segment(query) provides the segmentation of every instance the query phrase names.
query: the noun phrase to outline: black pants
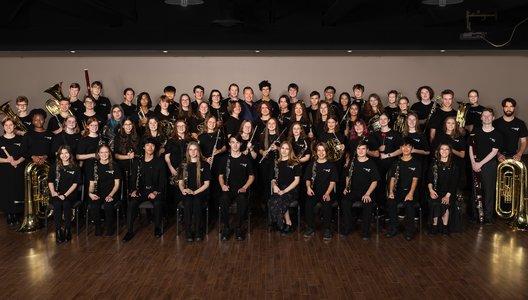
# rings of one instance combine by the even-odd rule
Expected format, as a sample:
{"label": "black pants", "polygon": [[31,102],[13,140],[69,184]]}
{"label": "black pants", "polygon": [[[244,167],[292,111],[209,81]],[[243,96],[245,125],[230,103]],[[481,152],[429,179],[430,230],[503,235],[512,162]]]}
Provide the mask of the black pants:
{"label": "black pants", "polygon": [[[487,221],[492,221],[495,208],[496,179],[497,173],[497,161],[493,159],[483,166],[482,166],[480,175],[481,181],[481,190],[483,199],[484,209],[484,219]],[[476,202],[473,200],[473,217],[478,220],[478,210],[476,206]],[[473,199],[475,199],[475,195],[473,195]]]}
{"label": "black pants", "polygon": [[133,232],[133,226],[135,219],[138,214],[139,205],[143,202],[148,201],[153,202],[154,219],[154,223],[156,228],[161,228],[161,195],[158,194],[154,199],[150,199],[147,197],[149,193],[145,192],[138,197],[131,197],[128,203],[127,212],[127,222],[128,232]]}
{"label": "black pants", "polygon": [[64,225],[65,229],[71,229],[72,211],[72,206],[75,201],[76,197],[74,196],[75,192],[74,192],[63,200],[57,197],[52,197],[52,202],[54,210],[53,216],[56,230],[60,230],[62,226],[62,216],[64,213]]}
{"label": "black pants", "polygon": [[202,230],[203,218],[203,209],[207,203],[206,204],[208,190],[207,190],[195,195],[183,195],[182,199],[184,207],[184,214],[185,228],[186,234],[190,234],[192,231],[193,226],[196,233]]}
{"label": "black pants", "polygon": [[321,225],[323,230],[328,230],[330,229],[332,210],[332,204],[333,198],[329,201],[323,201],[322,195],[318,196],[317,194],[312,196],[307,196],[305,206],[305,222],[309,228],[314,229],[315,227],[315,214],[314,207],[319,203],[321,203],[322,207],[323,221]]}
{"label": "black pants", "polygon": [[237,203],[237,213],[236,220],[237,218],[236,224],[237,228],[241,228],[245,217],[246,217],[248,206],[248,193],[237,193],[237,191],[229,191],[227,192],[223,192],[220,198],[221,216],[222,222],[226,228],[230,228],[229,223],[229,209],[230,205],[233,200]]}
{"label": "black pants", "polygon": [[357,221],[358,215],[357,210],[354,211],[352,206],[356,202],[360,202],[362,209],[361,217],[363,221],[362,222],[361,229],[362,235],[368,235],[370,232],[370,225],[372,217],[372,212],[376,204],[373,199],[371,202],[365,203],[362,200],[362,194],[353,192],[344,196],[342,200],[343,216],[344,228],[345,232],[350,232],[354,227]]}
{"label": "black pants", "polygon": [[100,211],[104,204],[105,221],[104,224],[105,229],[110,233],[113,229],[114,219],[116,199],[110,202],[105,201],[104,197],[100,196],[99,200],[94,201],[90,199],[90,213],[94,220],[96,228],[96,232],[101,230],[101,225]]}
{"label": "black pants", "polygon": [[395,195],[395,200],[388,199],[387,204],[388,211],[389,217],[389,232],[397,231],[398,226],[398,222],[397,207],[400,202],[404,202],[403,206],[405,214],[405,233],[408,235],[413,235],[415,230],[414,225],[415,210],[414,201],[404,201],[406,195],[409,191],[403,191]]}

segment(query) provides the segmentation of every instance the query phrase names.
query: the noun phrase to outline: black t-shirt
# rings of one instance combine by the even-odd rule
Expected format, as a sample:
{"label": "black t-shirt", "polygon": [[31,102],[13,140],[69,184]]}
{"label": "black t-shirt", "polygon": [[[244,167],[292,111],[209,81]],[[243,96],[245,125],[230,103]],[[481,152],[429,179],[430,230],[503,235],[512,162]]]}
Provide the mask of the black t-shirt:
{"label": "black t-shirt", "polygon": [[108,97],[100,96],[96,99],[95,103],[96,105],[95,109],[96,113],[99,117],[104,122],[108,119],[108,115],[110,114],[112,105]]}
{"label": "black t-shirt", "polygon": [[106,118],[103,119],[100,115],[96,113],[96,114],[92,116],[88,116],[83,113],[83,114],[80,115],[78,120],[78,124],[81,131],[85,129],[86,121],[87,123],[88,119],[93,117],[96,118],[97,122],[98,122],[99,130],[97,131],[101,132],[103,128],[104,124],[106,124]]}
{"label": "black t-shirt", "polygon": [[502,153],[506,156],[512,156],[516,154],[518,150],[519,139],[528,136],[528,131],[525,122],[515,117],[512,121],[506,122],[502,117],[493,121],[493,127],[498,130],[501,135],[503,144],[500,149]]}
{"label": "black t-shirt", "polygon": [[471,136],[473,139],[475,144],[473,148],[473,153],[475,156],[477,161],[481,161],[495,148],[500,150],[502,143],[502,137],[499,131],[495,129],[490,132],[484,132],[481,128],[477,128],[472,132]]}
{"label": "black t-shirt", "polygon": [[52,141],[54,135],[51,131],[37,132],[32,130],[27,132],[24,136],[24,140],[23,144],[25,149],[25,155],[24,155],[27,159],[31,159],[31,156],[36,155],[40,156],[42,155],[46,155],[49,157],[51,153],[51,149]]}
{"label": "black t-shirt", "polygon": [[[278,174],[273,174],[273,178],[277,178],[277,184],[280,190],[287,188],[294,180],[296,176],[301,177],[301,166],[298,164],[288,164],[288,161],[279,161],[277,164],[277,168]],[[275,173],[275,169],[274,172]]]}
{"label": "black t-shirt", "polygon": [[[323,163],[317,163],[315,161],[311,161],[305,170],[304,177],[304,181],[311,181],[313,191],[317,196],[321,196],[325,194],[331,182],[333,182],[337,184],[339,176],[336,166],[332,163],[327,161]],[[315,163],[316,164],[314,173],[313,167]]]}
{"label": "black t-shirt", "polygon": [[[93,163],[90,167],[89,178],[90,181],[95,181],[95,177],[94,173],[97,172],[98,179],[96,187],[97,187],[96,195],[100,197],[105,197],[109,195],[112,190],[114,186],[114,180],[117,179],[121,180],[121,173],[118,164],[112,161],[110,163],[102,165],[99,161],[96,162],[96,167],[93,166]],[[112,165],[110,169],[110,164]]]}
{"label": "black t-shirt", "polygon": [[456,117],[457,113],[457,111],[453,109],[448,112],[445,111],[441,109],[436,109],[436,110],[431,117],[430,121],[429,122],[429,128],[434,129],[437,131],[435,132],[442,131],[443,129],[443,124],[446,118],[452,116],[452,117]]}
{"label": "black t-shirt", "polygon": [[100,137],[94,137],[86,136],[80,138],[77,149],[77,154],[87,154],[96,153],[100,142]]}
{"label": "black t-shirt", "polygon": [[[254,174],[252,159],[247,155],[242,154],[238,157],[234,158],[229,155],[222,157],[220,164],[220,169],[219,174],[224,176],[224,182],[230,187],[230,191],[236,192],[239,189],[247,182],[248,178]],[[229,163],[229,173],[227,166]]]}
{"label": "black t-shirt", "polygon": [[386,106],[384,109],[385,115],[386,113],[389,117],[389,127],[392,128],[395,121],[399,112],[399,108],[398,107],[394,107]]}
{"label": "black t-shirt", "polygon": [[[459,167],[454,162],[449,165],[442,163],[436,163],[434,160],[429,169],[429,172],[427,182],[433,185],[433,189],[442,197],[448,192],[454,197],[456,196],[457,187],[459,178]],[[434,171],[434,165],[437,164],[437,173],[436,186],[435,188]]]}
{"label": "black t-shirt", "polygon": [[[14,160],[18,160],[22,155],[23,157],[23,143],[24,139],[23,136],[21,136],[15,135],[14,137],[9,139],[4,136],[0,136],[0,147],[5,147],[5,149]],[[0,151],[0,157],[3,158],[7,158],[7,157],[4,151]]]}
{"label": "black t-shirt", "polygon": [[49,120],[47,130],[52,132],[60,128],[65,120],[66,119],[59,114],[56,117],[52,116]]}
{"label": "black t-shirt", "polygon": [[[170,115],[175,115],[179,109],[179,103],[174,102],[176,101],[171,101],[169,104],[167,109]],[[159,103],[155,106],[154,111],[155,115],[156,114],[160,112],[161,110]]]}
{"label": "black t-shirt", "polygon": [[187,147],[189,141],[183,140],[177,140],[173,138],[172,138],[168,140],[168,141],[165,148],[165,155],[170,154],[170,159],[171,165],[175,168],[179,167],[183,160],[184,160]]}
{"label": "black t-shirt", "polygon": [[135,115],[137,115],[137,106],[134,104],[128,105],[123,102],[120,105],[123,111],[125,117],[131,117]]}
{"label": "black t-shirt", "polygon": [[226,136],[230,136],[231,135],[236,136],[238,133],[239,132],[242,121],[239,117],[238,119],[232,116],[228,116],[226,121],[225,122],[224,127]]}
{"label": "black t-shirt", "polygon": [[[354,160],[354,165],[352,179],[350,185],[353,192],[359,194],[363,195],[366,193],[372,182],[380,180],[380,176],[375,163],[373,160],[369,159],[363,162],[357,160]],[[347,170],[347,176],[349,175],[348,172],[350,170]]]}
{"label": "black t-shirt", "polygon": [[293,137],[290,141],[292,145],[294,152],[295,156],[300,159],[301,158],[307,154],[311,154],[311,142],[309,138],[298,138],[296,141]]}
{"label": "black t-shirt", "polygon": [[466,116],[466,125],[472,125],[477,128],[482,127],[482,123],[481,116],[485,106],[479,105],[475,107],[471,106],[468,110]]}
{"label": "black t-shirt", "polygon": [[54,156],[57,152],[60,146],[65,145],[69,146],[72,151],[72,155],[73,154],[75,158],[76,153],[77,155],[77,150],[79,142],[81,138],[81,134],[79,133],[67,134],[63,131],[57,135],[55,135],[52,142],[52,146],[51,151]]}
{"label": "black t-shirt", "polygon": [[53,183],[55,187],[56,192],[62,195],[67,192],[74,183],[80,185],[82,176],[81,175],[81,169],[77,166],[69,166],[59,167],[58,174],[59,172],[58,187],[56,182],[57,176],[57,165],[53,164],[49,169],[48,178],[48,183]]}
{"label": "black t-shirt", "polygon": [[411,133],[407,133],[406,137],[407,137],[411,138],[414,142],[413,147],[416,149],[426,151],[430,151],[429,141],[425,135],[425,134],[418,132],[415,132]]}
{"label": "black t-shirt", "polygon": [[[420,100],[412,105],[410,109],[415,112],[418,116],[418,120],[426,120],[429,116],[431,110],[436,103],[432,101],[427,105],[423,104]],[[438,111],[439,110],[438,105],[436,111]]]}
{"label": "black t-shirt", "polygon": [[266,103],[270,104],[271,108],[270,112],[271,116],[276,118],[280,112],[280,110],[279,106],[277,102],[271,99],[267,101],[261,99],[255,102],[257,111],[260,111],[260,107],[263,102],[268,102]]}
{"label": "black t-shirt", "polygon": [[442,144],[446,144],[451,145],[452,149],[456,150],[457,151],[465,151],[466,149],[466,144],[467,146],[465,139],[461,136],[456,137],[452,137],[443,132],[439,132],[435,137],[434,141],[433,142],[434,150],[436,151],[439,145]]}
{"label": "black t-shirt", "polygon": [[383,132],[379,131],[371,134],[365,139],[368,145],[370,150],[377,150],[380,146],[385,145],[385,149],[382,153],[391,153],[399,149],[401,144],[401,133],[391,130],[387,132]]}
{"label": "black t-shirt", "polygon": [[421,174],[421,166],[418,160],[413,157],[408,161],[405,161],[399,158],[392,166],[390,173],[390,177],[395,177],[396,170],[399,168],[398,182],[396,182],[396,187],[397,191],[405,191],[410,190],[412,184],[413,178],[420,178]]}
{"label": "black t-shirt", "polygon": [[216,117],[217,119],[217,121],[221,121],[225,122],[229,114],[226,108],[227,107],[221,106],[218,108],[213,108],[211,105],[209,108],[210,114]]}
{"label": "black t-shirt", "polygon": [[84,103],[81,100],[77,99],[76,101],[72,102],[70,102],[70,109],[76,118],[79,119],[80,116],[84,113],[85,109]]}
{"label": "black t-shirt", "polygon": [[215,142],[216,144],[216,149],[220,149],[226,145],[225,142],[224,136],[219,131],[211,133],[203,133],[198,136],[198,140],[202,154],[205,157],[211,157],[213,152],[213,148],[215,147]]}
{"label": "black t-shirt", "polygon": [[[23,117],[18,117],[22,123],[24,123],[29,132],[30,131],[33,129],[32,119],[32,115],[28,114],[27,116]],[[17,129],[18,129],[20,130],[21,129],[17,127]]]}
{"label": "black t-shirt", "polygon": [[[200,166],[200,183],[201,184],[197,185],[197,172],[196,167],[197,169],[197,163],[193,162],[187,164],[187,173],[185,178],[181,178],[186,182],[186,187],[194,191],[203,185],[205,181],[211,181],[211,175],[210,166],[206,161],[201,161]],[[182,171],[182,175],[185,176],[185,175]],[[183,170],[183,164],[182,167]]]}

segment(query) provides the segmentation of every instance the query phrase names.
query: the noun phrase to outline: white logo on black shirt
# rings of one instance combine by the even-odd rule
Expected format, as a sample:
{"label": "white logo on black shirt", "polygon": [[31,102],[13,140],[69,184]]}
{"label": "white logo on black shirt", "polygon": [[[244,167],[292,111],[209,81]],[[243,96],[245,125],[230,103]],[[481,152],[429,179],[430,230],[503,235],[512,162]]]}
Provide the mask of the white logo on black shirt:
{"label": "white logo on black shirt", "polygon": [[420,139],[414,138],[413,139],[415,142],[420,143]]}
{"label": "white logo on black shirt", "polygon": [[200,168],[200,171],[203,172],[204,170],[204,168]]}
{"label": "white logo on black shirt", "polygon": [[14,143],[14,145],[20,147],[21,145],[21,143]]}
{"label": "white logo on black shirt", "polygon": [[417,169],[414,167],[409,167],[410,170],[414,171]]}
{"label": "white logo on black shirt", "polygon": [[394,138],[392,136],[388,136],[386,137],[388,140],[392,140]]}
{"label": "white logo on black shirt", "polygon": [[113,174],[114,174],[114,170],[107,170],[106,173]]}
{"label": "white logo on black shirt", "polygon": [[76,172],[73,171],[65,171],[68,173],[72,175]]}
{"label": "white logo on black shirt", "polygon": [[369,172],[372,170],[369,168],[363,168],[364,171]]}
{"label": "white logo on black shirt", "polygon": [[324,169],[322,170],[328,173],[330,173],[331,170],[329,169]]}
{"label": "white logo on black shirt", "polygon": [[244,167],[244,168],[248,166],[247,165],[246,163],[240,163],[240,165]]}
{"label": "white logo on black shirt", "polygon": [[43,137],[49,140],[53,139],[51,138],[53,137],[47,136]]}
{"label": "white logo on black shirt", "polygon": [[493,142],[497,141],[493,138],[488,138]]}
{"label": "white logo on black shirt", "polygon": [[293,169],[294,168],[293,164],[292,166],[287,166],[288,168]]}
{"label": "white logo on black shirt", "polygon": [[458,139],[454,139],[452,140],[458,143],[460,140]]}
{"label": "white logo on black shirt", "polygon": [[520,128],[518,127],[513,127],[510,129],[517,131],[519,131]]}

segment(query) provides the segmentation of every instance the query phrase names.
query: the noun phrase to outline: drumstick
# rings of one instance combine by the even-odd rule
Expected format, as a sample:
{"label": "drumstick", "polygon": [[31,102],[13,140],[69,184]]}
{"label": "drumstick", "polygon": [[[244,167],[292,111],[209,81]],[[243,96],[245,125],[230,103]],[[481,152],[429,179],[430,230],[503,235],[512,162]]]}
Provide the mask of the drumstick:
{"label": "drumstick", "polygon": [[[11,156],[4,145],[3,147],[2,145],[1,149],[3,150],[7,157],[10,157]],[[18,166],[14,166],[15,168]]]}

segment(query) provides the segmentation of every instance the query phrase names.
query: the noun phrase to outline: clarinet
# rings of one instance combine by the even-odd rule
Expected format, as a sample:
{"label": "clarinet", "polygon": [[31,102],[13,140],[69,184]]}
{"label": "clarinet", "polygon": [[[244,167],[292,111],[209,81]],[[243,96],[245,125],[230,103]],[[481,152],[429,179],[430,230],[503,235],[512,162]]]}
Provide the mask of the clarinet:
{"label": "clarinet", "polygon": [[[481,180],[481,174],[482,173],[473,171],[473,191],[475,195],[475,201],[477,206],[479,218],[479,221],[482,225],[484,221],[484,206],[482,192],[481,187],[482,189]],[[473,149],[476,149],[475,144],[475,138],[473,137],[472,141],[472,145]],[[474,152],[474,157],[476,160],[476,156]]]}
{"label": "clarinet", "polygon": [[225,183],[223,184],[228,185],[229,185],[228,182],[229,182],[230,170],[230,161],[231,157],[229,154],[226,164],[226,168],[225,179]]}
{"label": "clarinet", "polygon": [[396,163],[395,173],[394,176],[395,180],[394,189],[394,193],[396,192],[397,188],[397,186],[399,178],[400,166],[400,161],[402,160],[398,159],[398,161]]}
{"label": "clarinet", "polygon": [[181,166],[182,170],[181,174],[182,178],[184,181],[184,188],[185,190],[188,186],[188,163],[185,161],[184,161]]}
{"label": "clarinet", "polygon": [[56,174],[55,181],[55,190],[58,194],[59,193],[59,189],[60,173],[59,165],[57,162],[56,167],[56,171],[55,169]]}
{"label": "clarinet", "polygon": [[311,182],[310,186],[313,191],[314,184],[316,177],[316,172],[317,160],[314,160],[311,172]]}
{"label": "clarinet", "polygon": [[349,180],[347,187],[346,187],[349,192],[351,190],[352,182],[352,178],[354,170],[354,167],[356,155],[354,155],[351,160],[351,161],[348,174]]}
{"label": "clarinet", "polygon": [[215,151],[217,147],[218,141],[219,139],[220,129],[217,130],[217,134],[216,136],[214,145],[212,150],[211,163],[210,168],[212,168],[213,163],[215,155]]}
{"label": "clarinet", "polygon": [[98,161],[96,160],[94,160],[94,166],[93,170],[94,178],[94,189],[93,194],[97,194],[98,177],[98,169],[97,165]]}
{"label": "clarinet", "polygon": [[307,150],[308,146],[306,142],[306,139],[303,139],[304,146],[303,147],[301,150],[301,152],[300,152],[298,157],[299,159],[302,158]]}
{"label": "clarinet", "polygon": [[260,159],[259,164],[267,157],[267,155],[271,149],[273,145],[279,141],[280,141],[281,136],[283,135],[287,128],[284,128],[277,138],[271,143],[269,147],[266,151],[266,154],[262,156],[261,161]]}
{"label": "clarinet", "polygon": [[138,162],[136,172],[137,172],[136,175],[135,189],[139,197],[140,178],[141,176],[142,160],[142,156],[141,156],[139,157],[138,158]]}
{"label": "clarinet", "polygon": [[433,165],[433,170],[432,168],[433,176],[433,190],[436,191],[437,191],[438,173],[438,160],[435,158]]}

